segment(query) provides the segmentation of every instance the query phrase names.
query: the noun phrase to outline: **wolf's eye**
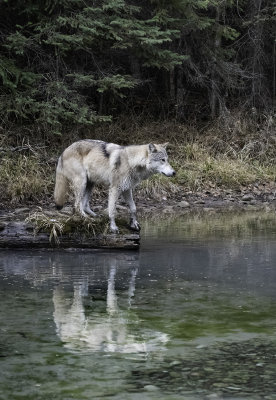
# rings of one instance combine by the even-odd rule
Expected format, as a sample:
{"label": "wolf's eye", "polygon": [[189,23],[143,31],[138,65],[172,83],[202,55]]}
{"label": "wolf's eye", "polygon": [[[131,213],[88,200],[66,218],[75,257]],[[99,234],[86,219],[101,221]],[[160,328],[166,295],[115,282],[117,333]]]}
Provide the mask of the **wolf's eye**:
{"label": "wolf's eye", "polygon": [[165,162],[166,160],[164,158],[160,161]]}

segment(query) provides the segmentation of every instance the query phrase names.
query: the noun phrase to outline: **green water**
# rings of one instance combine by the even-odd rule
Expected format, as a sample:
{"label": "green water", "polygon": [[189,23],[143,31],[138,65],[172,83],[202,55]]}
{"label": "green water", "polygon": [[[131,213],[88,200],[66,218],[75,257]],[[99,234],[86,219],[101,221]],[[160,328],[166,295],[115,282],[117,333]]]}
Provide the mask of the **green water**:
{"label": "green water", "polygon": [[167,220],[143,220],[142,244],[140,252],[118,252],[96,251],[84,252],[2,251],[0,256],[0,400],[28,400],[137,399],[276,399],[276,214],[195,215]]}

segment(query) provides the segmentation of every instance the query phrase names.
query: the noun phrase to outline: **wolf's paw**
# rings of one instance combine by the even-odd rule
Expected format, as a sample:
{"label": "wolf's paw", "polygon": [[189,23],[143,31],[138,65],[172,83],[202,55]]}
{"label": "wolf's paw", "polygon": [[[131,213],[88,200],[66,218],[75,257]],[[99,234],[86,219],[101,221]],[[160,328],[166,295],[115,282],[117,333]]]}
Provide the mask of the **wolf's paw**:
{"label": "wolf's paw", "polygon": [[130,223],[130,227],[132,230],[139,231],[141,230],[140,223],[139,225],[138,221],[134,220],[136,221],[131,220]]}
{"label": "wolf's paw", "polygon": [[85,209],[84,208],[84,212],[85,212],[87,216],[93,217],[97,217],[97,214],[94,212],[89,208]]}
{"label": "wolf's paw", "polygon": [[110,228],[111,233],[118,234],[119,232],[119,230],[117,226],[112,224],[111,223]]}

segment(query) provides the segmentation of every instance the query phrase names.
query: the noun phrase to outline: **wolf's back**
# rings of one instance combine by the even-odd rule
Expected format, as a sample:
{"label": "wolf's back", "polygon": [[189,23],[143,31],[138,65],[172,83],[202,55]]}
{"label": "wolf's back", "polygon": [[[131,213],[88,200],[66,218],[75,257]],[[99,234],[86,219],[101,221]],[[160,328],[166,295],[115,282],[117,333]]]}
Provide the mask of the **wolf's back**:
{"label": "wolf's back", "polygon": [[63,206],[65,202],[67,193],[68,191],[69,183],[63,172],[63,167],[62,156],[60,156],[58,162],[56,172],[56,177],[54,193],[54,198],[57,209],[62,209]]}

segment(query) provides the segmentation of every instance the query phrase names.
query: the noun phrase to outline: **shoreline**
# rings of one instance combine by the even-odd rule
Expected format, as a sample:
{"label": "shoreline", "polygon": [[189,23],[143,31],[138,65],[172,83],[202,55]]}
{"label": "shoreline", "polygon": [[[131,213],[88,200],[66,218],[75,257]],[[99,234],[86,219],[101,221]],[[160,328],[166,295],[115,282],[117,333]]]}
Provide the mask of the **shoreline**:
{"label": "shoreline", "polygon": [[178,199],[168,200],[164,200],[157,204],[156,201],[137,201],[137,210],[144,215],[155,214],[155,213],[167,215],[172,214],[181,214],[191,212],[212,212],[210,211],[219,212],[228,212],[237,210],[244,211],[250,210],[255,211],[263,210],[268,211],[272,211],[276,210],[276,197],[271,198],[269,199],[265,197],[255,197],[250,194],[246,195],[233,197],[214,196],[206,195],[187,195],[180,200]]}
{"label": "shoreline", "polygon": [[[112,234],[108,233],[107,198],[97,198],[96,204],[93,208],[99,216],[95,218],[84,218],[74,214],[72,205],[67,205],[60,211],[56,211],[54,202],[36,205],[32,204],[21,204],[21,207],[7,208],[0,209],[0,249],[60,249],[64,250],[91,249],[116,249],[135,250],[139,249],[141,236],[139,232],[131,231],[128,225],[128,208],[122,202],[118,202],[117,209],[117,221],[121,223],[120,234]],[[249,192],[245,193],[233,194],[228,191],[222,194],[198,193],[175,194],[168,197],[164,196],[160,199],[144,198],[139,194],[136,198],[138,220],[156,218],[162,220],[198,214],[206,215],[232,213],[263,212],[267,213],[276,212],[276,204],[275,193],[264,193],[254,194]]]}

